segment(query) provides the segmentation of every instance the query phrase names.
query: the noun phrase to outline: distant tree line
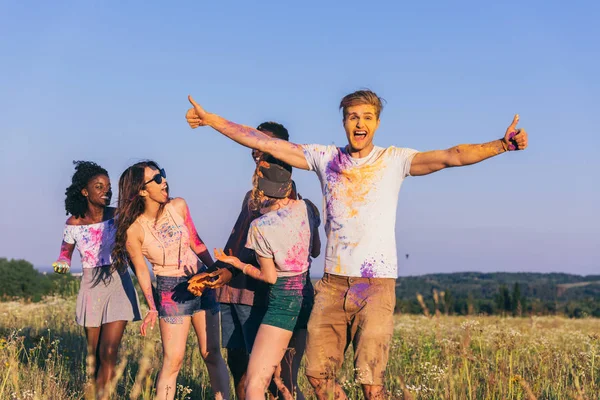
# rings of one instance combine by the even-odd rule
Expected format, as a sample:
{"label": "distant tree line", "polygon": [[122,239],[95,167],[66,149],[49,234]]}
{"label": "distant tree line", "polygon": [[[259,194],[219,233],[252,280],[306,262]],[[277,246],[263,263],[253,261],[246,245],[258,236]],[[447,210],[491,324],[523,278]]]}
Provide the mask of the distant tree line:
{"label": "distant tree line", "polygon": [[[512,316],[545,315],[563,315],[576,318],[589,317],[600,317],[600,276],[584,276],[550,273],[493,273],[489,274],[470,272],[466,273],[436,274],[412,277],[399,277],[396,284],[396,312],[412,314],[479,315],[477,314]],[[0,301],[23,299],[30,301],[39,301],[45,296],[53,295],[66,296],[76,296],[79,286],[79,278],[69,274],[41,273],[34,268],[32,264],[24,260],[0,258]]]}
{"label": "distant tree line", "polygon": [[0,301],[7,301],[17,299],[23,299],[36,302],[41,300],[45,296],[52,295],[69,296],[77,294],[79,286],[79,279],[70,274],[45,274],[41,273],[34,268],[32,264],[24,260],[20,260],[0,258]]}
{"label": "distant tree line", "polygon": [[566,274],[520,273],[454,273],[452,274],[434,274],[422,276],[397,278],[396,290],[397,298],[396,309],[397,313],[420,314],[475,315],[479,314],[513,316],[544,315],[563,315],[576,318],[590,317],[600,317],[600,276],[582,276]]}

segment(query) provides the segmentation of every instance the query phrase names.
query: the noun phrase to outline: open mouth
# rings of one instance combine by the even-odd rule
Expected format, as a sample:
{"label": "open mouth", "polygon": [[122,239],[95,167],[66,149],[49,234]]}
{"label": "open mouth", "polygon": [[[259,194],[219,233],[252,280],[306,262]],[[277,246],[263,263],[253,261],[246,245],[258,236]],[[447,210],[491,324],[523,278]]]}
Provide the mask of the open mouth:
{"label": "open mouth", "polygon": [[356,130],[358,131],[354,131],[353,135],[355,139],[355,140],[360,141],[365,140],[367,136],[367,132],[363,130]]}
{"label": "open mouth", "polygon": [[102,196],[101,199],[108,201],[110,200],[110,197],[106,195],[104,196]]}

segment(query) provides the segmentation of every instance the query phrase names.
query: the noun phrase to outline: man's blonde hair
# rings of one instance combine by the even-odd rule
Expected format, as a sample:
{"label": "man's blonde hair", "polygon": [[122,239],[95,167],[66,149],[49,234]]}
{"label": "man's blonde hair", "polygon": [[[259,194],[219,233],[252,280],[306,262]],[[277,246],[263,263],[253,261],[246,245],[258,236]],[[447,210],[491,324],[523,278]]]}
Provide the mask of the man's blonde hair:
{"label": "man's blonde hair", "polygon": [[345,119],[347,115],[347,109],[352,106],[365,104],[374,106],[376,113],[377,120],[379,119],[381,111],[383,110],[385,100],[369,89],[355,91],[347,95],[341,100],[339,108],[343,110],[343,118]]}

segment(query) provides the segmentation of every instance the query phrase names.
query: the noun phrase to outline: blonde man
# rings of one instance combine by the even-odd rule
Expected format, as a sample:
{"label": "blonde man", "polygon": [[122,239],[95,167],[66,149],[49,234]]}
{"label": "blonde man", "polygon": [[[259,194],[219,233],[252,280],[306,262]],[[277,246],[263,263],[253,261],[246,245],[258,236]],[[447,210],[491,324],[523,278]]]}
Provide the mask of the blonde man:
{"label": "blonde man", "polygon": [[398,276],[395,231],[396,210],[400,187],[405,177],[426,175],[446,168],[471,165],[511,150],[524,150],[527,146],[527,133],[522,129],[517,129],[518,115],[516,115],[502,138],[484,144],[463,144],[444,150],[420,152],[411,149],[395,147],[382,148],[374,145],[373,140],[380,123],[382,100],[371,90],[360,90],[344,97],[340,104],[343,114],[343,122],[348,144],[343,147],[316,145],[300,145],[270,137],[252,128],[231,122],[215,114],[208,113],[190,97],[192,108],[188,110],[186,118],[191,128],[209,126],[242,145],[270,154],[294,167],[314,171],[320,180],[325,203],[325,227],[327,238],[324,276],[316,285],[315,303],[308,327],[306,374],[319,399],[347,399],[346,395],[334,378],[344,359],[344,353],[349,344],[353,344],[356,379],[360,383],[367,399],[387,399],[383,386],[391,339],[393,334],[393,314],[395,303],[395,280]]}

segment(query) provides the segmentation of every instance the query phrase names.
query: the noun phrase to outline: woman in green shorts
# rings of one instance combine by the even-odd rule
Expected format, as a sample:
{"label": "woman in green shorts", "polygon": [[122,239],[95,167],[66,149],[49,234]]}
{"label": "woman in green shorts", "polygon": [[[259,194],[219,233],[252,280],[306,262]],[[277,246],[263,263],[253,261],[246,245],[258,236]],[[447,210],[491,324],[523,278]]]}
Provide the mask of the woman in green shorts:
{"label": "woman in green shorts", "polygon": [[[250,277],[269,283],[269,304],[259,329],[250,357],[245,383],[246,399],[262,399],[276,369],[281,361],[281,378],[283,385],[278,385],[285,398],[304,399],[297,385],[297,373],[305,348],[307,324],[313,304],[314,291],[309,274],[311,258],[320,254],[319,225],[319,212],[309,200],[293,200],[287,197],[292,189],[291,167],[270,159],[274,162],[260,162],[254,177],[254,186],[250,206],[263,214],[252,222],[245,247],[255,250],[261,269],[241,262],[237,257],[225,255],[222,250],[215,250],[216,258],[237,268]],[[293,357],[283,359],[289,346],[294,346]]]}

